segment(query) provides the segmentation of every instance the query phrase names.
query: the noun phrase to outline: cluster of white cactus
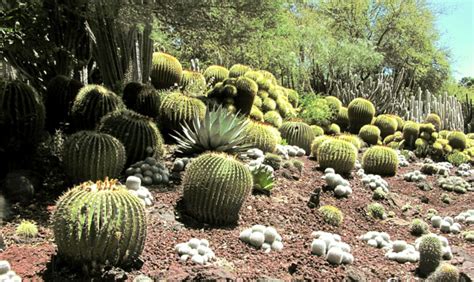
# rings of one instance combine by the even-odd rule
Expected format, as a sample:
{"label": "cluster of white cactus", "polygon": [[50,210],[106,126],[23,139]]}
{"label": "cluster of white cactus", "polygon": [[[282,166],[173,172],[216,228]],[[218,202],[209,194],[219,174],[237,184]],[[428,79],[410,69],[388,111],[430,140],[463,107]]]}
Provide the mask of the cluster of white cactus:
{"label": "cluster of white cactus", "polygon": [[364,241],[370,246],[378,248],[384,248],[390,246],[391,243],[389,234],[385,232],[371,231],[369,231],[363,235],[358,238]]}
{"label": "cluster of white cactus", "polygon": [[399,167],[407,167],[409,164],[408,160],[406,158],[403,154],[402,155],[400,150],[396,150],[398,158],[399,163]]}
{"label": "cluster of white cactus", "polygon": [[268,227],[258,224],[244,230],[240,234],[239,239],[259,249],[263,249],[267,253],[272,250],[277,251],[281,251],[283,248],[282,237],[278,233],[275,228],[270,226]]}
{"label": "cluster of white cactus", "polygon": [[456,222],[455,223],[453,218],[449,216],[447,216],[443,218],[442,217],[438,215],[433,215],[430,220],[433,227],[438,228],[443,232],[448,233],[458,234],[461,230],[461,225]]}
{"label": "cluster of white cactus", "polygon": [[391,242],[390,246],[386,248],[387,250],[385,256],[387,259],[396,261],[400,263],[411,262],[415,262],[419,260],[420,256],[419,252],[416,247],[410,244],[403,240],[396,240]]}
{"label": "cluster of white cactus", "polygon": [[380,175],[370,174],[364,174],[362,177],[362,183],[373,191],[379,188],[384,192],[387,193],[389,192],[389,186],[387,182]]}
{"label": "cluster of white cactus", "polygon": [[351,252],[351,247],[346,243],[342,242],[341,237],[337,234],[330,233],[322,231],[317,231],[312,233],[313,240],[311,246],[311,253],[320,256],[325,256],[327,261],[333,264],[353,264],[354,258]]}
{"label": "cluster of white cactus", "polygon": [[209,240],[203,239],[191,238],[188,242],[180,243],[175,246],[175,250],[180,256],[180,260],[184,262],[189,259],[193,262],[197,264],[205,264],[215,259],[215,253],[210,249],[209,244]]}
{"label": "cluster of white cactus", "polygon": [[404,180],[410,182],[418,182],[426,179],[426,175],[422,174],[419,170],[414,170],[414,171],[406,173],[403,176]]}
{"label": "cluster of white cactus", "polygon": [[470,164],[466,163],[460,164],[456,172],[456,175],[460,176],[465,177],[471,176],[473,174],[473,170],[471,170],[471,168]]}
{"label": "cluster of white cactus", "polygon": [[338,197],[346,197],[352,194],[352,189],[348,180],[344,179],[340,174],[335,173],[335,170],[332,168],[326,168],[324,172],[326,174],[322,177],[326,182],[327,186],[333,190],[335,195]]}
{"label": "cluster of white cactus", "polygon": [[141,185],[141,179],[135,176],[128,176],[126,180],[126,188],[128,189],[130,193],[138,197],[145,206],[149,206],[153,205],[153,197],[152,195],[146,187],[142,186]]}
{"label": "cluster of white cactus", "polygon": [[457,222],[459,222],[464,223],[468,225],[474,224],[474,209],[469,209],[468,211],[462,212],[453,219]]}
{"label": "cluster of white cactus", "polygon": [[[449,260],[453,258],[453,256],[452,251],[447,238],[441,235],[431,234],[436,237],[440,240],[442,247],[442,252],[441,250],[442,256],[442,258],[445,260]],[[419,250],[420,243],[423,237],[420,237],[415,240],[415,248],[418,252]]]}
{"label": "cluster of white cactus", "polygon": [[262,163],[265,159],[265,156],[263,151],[257,148],[253,148],[248,150],[240,156],[245,156],[251,159],[252,159],[247,165],[251,171],[258,168],[262,166],[273,174],[274,173],[274,169],[270,166]]}
{"label": "cluster of white cactus", "polygon": [[173,162],[172,171],[176,172],[180,172],[185,170],[186,167],[189,163],[191,159],[186,157],[182,158],[178,158]]}
{"label": "cluster of white cactus", "polygon": [[8,261],[4,260],[0,260],[0,281],[5,282],[21,282],[22,280],[12,269],[11,271],[11,267]]}
{"label": "cluster of white cactus", "polygon": [[449,191],[453,191],[457,193],[463,194],[467,192],[468,191],[474,191],[474,189],[472,188],[470,183],[466,181],[461,177],[457,176],[451,176],[447,177],[442,177],[437,180],[437,184],[444,190]]}
{"label": "cluster of white cactus", "polygon": [[305,155],[306,154],[305,150],[297,146],[293,145],[284,145],[278,144],[276,148],[276,153],[281,156],[287,159],[290,157],[300,157]]}

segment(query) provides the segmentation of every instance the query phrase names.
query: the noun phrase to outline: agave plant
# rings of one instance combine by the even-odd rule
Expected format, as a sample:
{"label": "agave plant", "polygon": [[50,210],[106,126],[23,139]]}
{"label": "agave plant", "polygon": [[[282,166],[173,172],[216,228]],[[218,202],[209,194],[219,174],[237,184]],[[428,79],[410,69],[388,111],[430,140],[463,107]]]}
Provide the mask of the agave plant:
{"label": "agave plant", "polygon": [[275,179],[271,170],[268,169],[267,166],[263,165],[259,165],[251,169],[251,174],[252,172],[254,186],[253,187],[254,190],[262,193],[269,194],[270,192],[273,188]]}
{"label": "agave plant", "polygon": [[234,153],[245,151],[251,147],[251,144],[244,144],[245,131],[249,121],[238,115],[234,115],[220,106],[214,109],[208,109],[203,119],[195,116],[192,121],[192,126],[186,123],[182,124],[182,133],[175,131],[176,135],[171,136],[177,141],[178,145],[177,151],[184,154],[199,153],[206,151],[212,151]]}

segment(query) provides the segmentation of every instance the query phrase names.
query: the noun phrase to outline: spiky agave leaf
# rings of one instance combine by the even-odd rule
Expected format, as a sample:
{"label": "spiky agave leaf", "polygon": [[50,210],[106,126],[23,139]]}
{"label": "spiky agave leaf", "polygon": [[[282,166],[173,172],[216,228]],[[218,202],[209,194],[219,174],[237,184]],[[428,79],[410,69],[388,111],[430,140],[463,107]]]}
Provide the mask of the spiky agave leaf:
{"label": "spiky agave leaf", "polygon": [[267,167],[263,165],[260,165],[250,170],[252,171],[251,172],[253,177],[254,184],[253,189],[260,192],[264,193],[269,194],[270,192],[273,188],[275,179],[272,172]]}
{"label": "spiky agave leaf", "polygon": [[177,151],[184,154],[199,153],[206,151],[212,151],[232,153],[241,152],[249,149],[252,145],[244,143],[244,131],[248,125],[249,121],[238,115],[234,115],[220,106],[216,108],[207,110],[205,116],[202,120],[198,117],[194,117],[191,125],[186,123],[182,124],[182,133],[176,132],[172,137],[177,141],[178,145]]}

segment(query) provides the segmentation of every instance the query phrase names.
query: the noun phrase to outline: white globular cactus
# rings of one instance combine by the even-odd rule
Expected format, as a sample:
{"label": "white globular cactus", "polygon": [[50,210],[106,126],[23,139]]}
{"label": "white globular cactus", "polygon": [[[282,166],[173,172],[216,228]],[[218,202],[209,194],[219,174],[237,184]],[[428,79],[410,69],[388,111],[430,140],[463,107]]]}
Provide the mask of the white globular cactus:
{"label": "white globular cactus", "polygon": [[364,241],[370,246],[378,248],[383,248],[390,247],[391,242],[389,234],[385,232],[370,231],[365,234],[359,237],[360,239]]}
{"label": "white globular cactus", "polygon": [[0,281],[11,282],[20,282],[22,281],[21,277],[20,277],[12,270],[9,262],[5,260],[0,260]]}
{"label": "white globular cactus", "polygon": [[188,242],[180,243],[175,246],[175,251],[180,255],[180,261],[185,262],[189,259],[194,263],[203,265],[215,259],[215,253],[211,249],[209,245],[209,240],[204,239],[191,238]]}
{"label": "white globular cactus", "polygon": [[469,209],[468,211],[462,212],[454,218],[454,221],[468,225],[474,224],[474,209]]}
{"label": "white globular cactus", "polygon": [[397,240],[392,242],[391,243],[391,248],[387,248],[388,250],[385,255],[387,259],[396,261],[400,263],[411,262],[415,262],[419,260],[420,254],[419,256],[419,251],[416,250],[415,246],[412,245],[403,240]]}
{"label": "white globular cactus", "polygon": [[415,170],[411,172],[409,172],[403,175],[403,179],[406,181],[411,182],[419,182],[425,180],[426,180],[426,175],[422,174],[419,170]]}
{"label": "white globular cactus", "polygon": [[143,204],[143,205],[148,206],[152,206],[154,198],[147,188],[143,186],[141,186],[141,179],[135,176],[128,176],[126,180],[126,186],[129,192],[133,195],[137,196]]}
{"label": "white globular cactus", "polygon": [[352,193],[352,189],[349,182],[345,179],[339,174],[335,173],[334,169],[330,168],[326,168],[324,172],[325,172],[325,174],[322,178],[326,181],[327,186],[334,191],[335,196],[340,197],[347,197],[351,195]]}
{"label": "white globular cactus", "polygon": [[287,159],[290,157],[300,157],[305,155],[306,153],[307,152],[303,149],[295,145],[280,145],[280,144],[276,146],[276,153],[286,159]]}
{"label": "white globular cactus", "polygon": [[438,215],[433,215],[430,220],[433,227],[438,228],[439,228],[441,232],[448,233],[459,234],[461,231],[462,227],[460,223],[459,222],[455,222],[455,219],[460,219],[459,214],[454,220],[451,216],[447,216],[443,218],[442,217]]}
{"label": "white globular cactus", "polygon": [[456,172],[456,175],[464,177],[468,177],[472,175],[474,171],[473,169],[472,171],[470,164],[466,163],[460,164]]}
{"label": "white globular cactus", "polygon": [[374,191],[378,188],[382,189],[383,192],[388,193],[389,191],[389,186],[387,182],[380,175],[368,174],[364,174],[361,179],[364,186],[369,188],[373,191]]}
{"label": "white globular cactus", "polygon": [[396,150],[399,162],[398,161],[399,167],[407,167],[409,164],[409,162],[403,154],[402,155],[400,150]]}
{"label": "white globular cactus", "polygon": [[354,258],[351,252],[351,248],[348,244],[341,241],[341,237],[337,234],[334,234],[322,231],[317,231],[312,233],[313,240],[311,246],[311,253],[318,256],[325,256],[326,260],[331,263],[336,265],[343,264],[353,264]]}
{"label": "white globular cactus", "polygon": [[275,228],[270,226],[266,227],[267,226],[257,224],[249,228],[242,231],[239,236],[240,240],[253,246],[258,249],[262,249],[266,252],[270,252],[272,250],[277,251],[281,251],[283,248],[282,238]]}

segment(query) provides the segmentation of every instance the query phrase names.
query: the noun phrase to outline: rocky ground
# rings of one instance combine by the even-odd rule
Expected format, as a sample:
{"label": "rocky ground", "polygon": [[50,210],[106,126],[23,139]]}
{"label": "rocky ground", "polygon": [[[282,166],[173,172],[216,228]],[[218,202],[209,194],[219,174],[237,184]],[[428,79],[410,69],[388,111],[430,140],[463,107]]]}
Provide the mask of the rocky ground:
{"label": "rocky ground", "polygon": [[[314,279],[324,279],[341,280],[346,277],[355,280],[384,280],[391,278],[410,280],[415,279],[417,263],[398,263],[384,258],[384,250],[370,247],[357,237],[369,231],[386,231],[393,240],[401,239],[413,244],[416,238],[409,230],[411,220],[416,217],[423,217],[429,208],[434,208],[443,216],[455,216],[469,208],[474,208],[474,200],[472,192],[462,195],[449,192],[453,202],[448,205],[441,201],[442,190],[436,186],[434,177],[429,176],[428,181],[435,188],[430,191],[422,191],[414,183],[403,181],[403,173],[420,168],[416,163],[401,169],[396,176],[385,178],[390,185],[389,199],[381,201],[387,212],[393,212],[394,216],[384,220],[375,220],[367,215],[367,204],[372,202],[372,190],[363,187],[359,177],[354,174],[350,181],[354,193],[348,199],[336,199],[331,192],[321,192],[320,205],[330,204],[339,207],[344,214],[343,224],[337,228],[326,224],[316,209],[309,208],[307,204],[313,190],[325,184],[316,162],[304,157],[299,159],[305,164],[302,174],[291,180],[282,176],[282,171],[277,171],[277,183],[270,196],[262,195],[253,195],[245,202],[237,225],[225,228],[214,228],[199,224],[181,213],[180,199],[182,194],[182,186],[178,185],[150,187],[156,202],[148,210],[148,231],[146,245],[140,261],[133,270],[110,269],[102,277],[116,280],[131,279],[141,274],[154,278],[175,280],[212,278],[221,279]],[[54,208],[54,197],[45,192],[38,194],[35,203],[28,206],[12,206],[13,217],[0,227],[0,232],[3,238],[0,242],[0,260],[8,260],[16,273],[25,279],[40,280],[71,280],[83,278],[79,271],[69,268],[55,256],[55,248],[52,231],[49,227],[49,217]],[[343,241],[350,245],[355,259],[354,264],[335,266],[330,264],[323,258],[310,254],[311,232],[318,230],[340,234]],[[266,253],[239,241],[239,232],[255,224],[272,225],[283,236],[283,251]],[[174,250],[175,244],[188,241],[192,237],[209,240],[210,246],[218,259],[207,266],[199,266],[190,262],[182,263]],[[450,261],[462,271],[465,279],[474,279],[474,244],[463,240],[461,234],[444,234],[453,249],[454,258]],[[33,219],[39,224],[40,237],[32,241],[24,242],[15,237],[14,230],[21,219]],[[404,212],[401,207],[409,203],[412,208]],[[431,232],[439,233],[439,229],[430,227]]]}

